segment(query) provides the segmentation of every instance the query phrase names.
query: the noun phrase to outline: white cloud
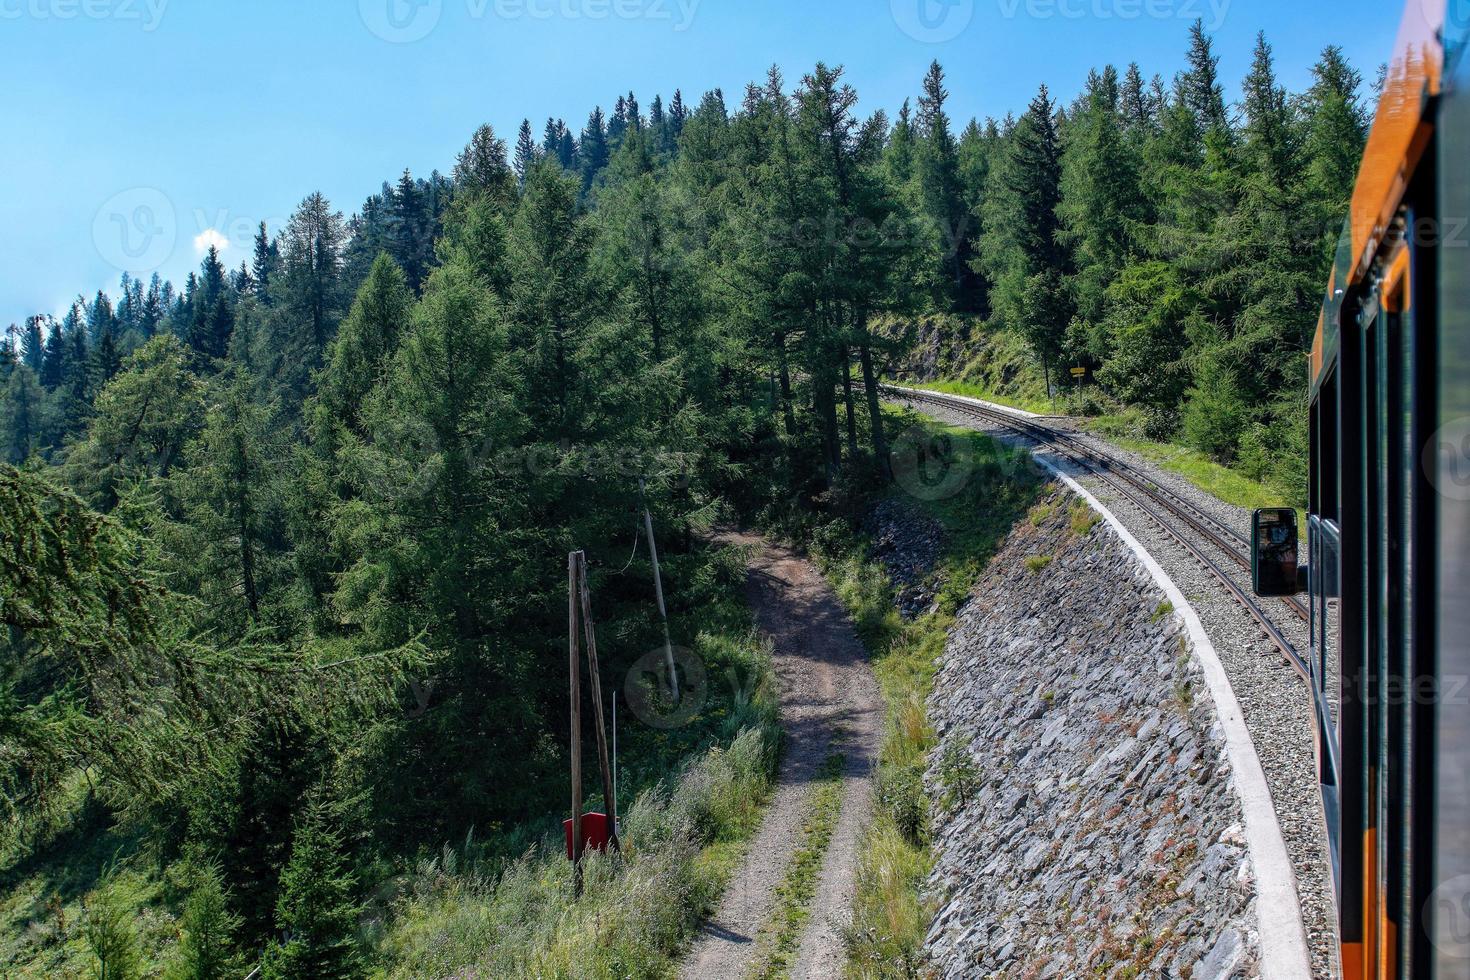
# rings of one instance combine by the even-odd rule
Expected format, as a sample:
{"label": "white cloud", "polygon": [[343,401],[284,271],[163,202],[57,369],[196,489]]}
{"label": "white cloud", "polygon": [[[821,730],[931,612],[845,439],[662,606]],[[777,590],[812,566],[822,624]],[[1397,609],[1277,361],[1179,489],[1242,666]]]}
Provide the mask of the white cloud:
{"label": "white cloud", "polygon": [[213,228],[208,228],[194,238],[194,246],[196,251],[202,255],[212,246],[222,253],[230,247],[230,240],[221,232]]}

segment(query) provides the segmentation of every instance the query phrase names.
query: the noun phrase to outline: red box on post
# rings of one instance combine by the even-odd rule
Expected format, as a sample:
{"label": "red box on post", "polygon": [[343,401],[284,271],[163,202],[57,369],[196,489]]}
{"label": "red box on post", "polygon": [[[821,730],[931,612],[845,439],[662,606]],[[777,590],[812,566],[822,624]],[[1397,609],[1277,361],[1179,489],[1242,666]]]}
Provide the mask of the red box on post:
{"label": "red box on post", "polygon": [[[586,813],[582,819],[583,851],[591,850],[605,852],[610,844],[611,830],[610,821],[605,813]],[[567,855],[569,860],[573,860],[572,820],[567,818],[564,822]]]}

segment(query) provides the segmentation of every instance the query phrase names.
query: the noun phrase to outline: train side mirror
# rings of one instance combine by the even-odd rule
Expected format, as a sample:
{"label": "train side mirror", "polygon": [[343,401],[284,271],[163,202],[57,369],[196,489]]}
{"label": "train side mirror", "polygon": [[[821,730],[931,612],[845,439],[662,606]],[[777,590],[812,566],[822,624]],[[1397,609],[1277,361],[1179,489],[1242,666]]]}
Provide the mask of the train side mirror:
{"label": "train side mirror", "polygon": [[1264,597],[1290,597],[1302,592],[1299,570],[1299,537],[1296,510],[1283,508],[1257,510],[1253,517],[1252,552],[1253,583],[1255,594]]}

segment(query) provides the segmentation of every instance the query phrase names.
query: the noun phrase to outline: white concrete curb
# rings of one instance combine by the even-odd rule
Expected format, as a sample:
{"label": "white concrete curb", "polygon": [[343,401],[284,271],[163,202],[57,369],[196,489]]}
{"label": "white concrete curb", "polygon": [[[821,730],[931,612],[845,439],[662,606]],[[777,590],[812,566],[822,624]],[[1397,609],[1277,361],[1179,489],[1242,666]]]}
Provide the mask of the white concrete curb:
{"label": "white concrete curb", "polygon": [[1170,601],[1185,624],[1226,738],[1228,759],[1242,807],[1247,843],[1256,879],[1262,980],[1311,980],[1310,959],[1295,878],[1277,816],[1261,764],[1237,700],[1218,655],[1194,608],[1158,562],[1099,499],[1045,458],[1036,456],[1037,461],[1084,499],[1098,513],[1141,562]]}
{"label": "white concrete curb", "polygon": [[1019,409],[966,396],[957,395],[918,388],[914,388],[888,383],[884,383],[882,387],[913,394],[937,396],[957,401],[966,402],[989,409],[1029,419],[1038,419],[1046,417]]}

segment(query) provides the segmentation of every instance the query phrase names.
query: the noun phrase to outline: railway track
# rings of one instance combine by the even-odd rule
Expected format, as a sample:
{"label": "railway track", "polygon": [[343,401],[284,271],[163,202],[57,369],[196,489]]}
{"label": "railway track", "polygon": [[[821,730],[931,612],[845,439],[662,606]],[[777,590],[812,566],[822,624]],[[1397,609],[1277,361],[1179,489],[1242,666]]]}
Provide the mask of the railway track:
{"label": "railway track", "polygon": [[[1326,679],[1313,669],[1313,664],[1284,633],[1272,614],[1276,610],[1310,625],[1311,614],[1307,606],[1294,596],[1269,607],[1254,595],[1249,580],[1249,541],[1245,536],[1148,477],[1126,461],[1090,446],[1068,433],[1006,411],[938,393],[886,385],[889,394],[916,406],[930,405],[996,427],[1006,428],[1061,456],[1129,502],[1206,569],[1258,625],[1277,652],[1307,686],[1315,716],[1314,735],[1322,809],[1334,880],[1340,866],[1336,816],[1338,803],[1339,769],[1335,723],[1326,690]],[[1246,571],[1245,585],[1208,552],[1212,549],[1227,557],[1225,564]]]}

